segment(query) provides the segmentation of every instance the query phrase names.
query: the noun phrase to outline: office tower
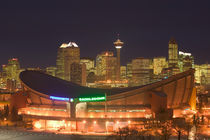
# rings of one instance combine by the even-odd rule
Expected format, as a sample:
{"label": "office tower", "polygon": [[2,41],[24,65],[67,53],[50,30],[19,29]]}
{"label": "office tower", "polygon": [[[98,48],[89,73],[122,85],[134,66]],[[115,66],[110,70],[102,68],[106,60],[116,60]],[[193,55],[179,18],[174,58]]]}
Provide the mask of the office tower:
{"label": "office tower", "polygon": [[121,79],[126,79],[126,66],[121,66],[120,69],[120,75]]}
{"label": "office tower", "polygon": [[169,67],[177,67],[178,63],[178,45],[175,39],[173,38],[172,38],[169,40],[168,53]]}
{"label": "office tower", "polygon": [[148,84],[150,83],[150,79],[152,71],[152,69],[150,67],[150,59],[142,58],[141,57],[139,58],[133,59],[131,65],[132,63],[132,86],[136,86]]}
{"label": "office tower", "polygon": [[195,83],[199,83],[200,84],[201,83],[201,79],[202,73],[201,65],[195,65],[195,75],[194,73],[195,77]]}
{"label": "office tower", "polygon": [[179,58],[178,65],[181,73],[182,72],[189,70],[190,68],[194,68],[194,58],[191,53],[187,53],[180,51],[179,52]]}
{"label": "office tower", "polygon": [[129,86],[132,86],[132,63],[130,62],[131,63],[127,63],[126,68],[126,78],[128,81]]}
{"label": "office tower", "polygon": [[101,76],[106,74],[107,57],[113,57],[113,52],[109,51],[104,51],[106,52],[103,52],[97,55],[96,60],[96,75]]}
{"label": "office tower", "polygon": [[118,80],[119,82],[120,78],[120,50],[122,47],[124,43],[119,39],[117,39],[114,43],[115,47],[117,51],[117,62],[116,66],[117,64],[116,71],[116,80]]}
{"label": "office tower", "polygon": [[210,64],[203,64],[201,65],[195,65],[195,82],[200,84],[204,86],[210,86]]}
{"label": "office tower", "polygon": [[180,72],[178,65],[178,45],[175,39],[173,38],[172,37],[169,41],[168,52],[168,68],[171,72],[170,71],[171,75],[172,75],[176,74]]}
{"label": "office tower", "polygon": [[102,54],[97,55],[96,60],[96,75],[102,78],[99,80],[115,80],[116,78],[116,57],[114,57],[113,52],[109,51],[105,51],[105,52],[100,53]]}
{"label": "office tower", "polygon": [[17,80],[19,78],[19,74],[20,66],[19,62],[17,58],[13,58],[8,60],[8,64],[6,65],[7,73],[7,78],[9,79],[13,79]]}
{"label": "office tower", "polygon": [[113,81],[117,80],[116,77],[116,64],[117,62],[116,57],[106,57],[106,71],[105,80],[109,80]]}
{"label": "office tower", "polygon": [[210,64],[204,64],[202,65],[201,66],[202,71],[201,74],[201,84],[209,87],[210,90]]}
{"label": "office tower", "polygon": [[14,79],[7,79],[7,85],[6,83],[7,87],[6,86],[7,90],[11,91],[9,92],[14,92],[17,86],[16,84],[17,84],[16,80]]}
{"label": "office tower", "polygon": [[71,77],[70,81],[71,79],[71,82],[84,86],[86,85],[86,65],[84,64],[80,64],[75,62],[71,64],[70,77]]}
{"label": "office tower", "polygon": [[58,52],[57,56],[56,65],[57,69],[56,76],[62,79],[70,81],[70,73],[71,67],[70,69],[71,64],[75,62],[78,63],[80,62],[80,49],[76,43],[75,42],[71,42],[68,44],[63,44],[58,48]]}
{"label": "office tower", "polygon": [[64,43],[58,48],[56,63],[56,69],[57,67],[56,73],[56,77],[60,78],[64,80],[65,79],[64,75],[65,77],[64,71],[65,67],[64,69],[65,59],[65,48],[67,48],[68,44]]}
{"label": "office tower", "polygon": [[80,64],[85,64],[86,65],[86,69],[87,75],[91,72],[94,72],[95,74],[95,62],[93,58],[81,58],[80,60]]}
{"label": "office tower", "polygon": [[[13,58],[8,60],[8,64],[6,65],[2,65],[2,75],[4,83],[8,83],[9,84],[7,87],[14,87],[15,85],[15,88],[18,87],[20,86],[19,75],[19,74],[21,71],[19,62],[17,58]],[[14,86],[9,86],[12,85]],[[11,88],[13,89],[15,89],[13,88]],[[11,83],[13,84],[10,84]]]}
{"label": "office tower", "polygon": [[57,68],[55,67],[47,67],[46,69],[46,73],[53,76],[56,76],[56,72]]}
{"label": "office tower", "polygon": [[162,74],[161,73],[164,67],[165,69],[167,66],[167,62],[165,57],[156,57],[154,58],[153,59],[153,73],[156,75]]}

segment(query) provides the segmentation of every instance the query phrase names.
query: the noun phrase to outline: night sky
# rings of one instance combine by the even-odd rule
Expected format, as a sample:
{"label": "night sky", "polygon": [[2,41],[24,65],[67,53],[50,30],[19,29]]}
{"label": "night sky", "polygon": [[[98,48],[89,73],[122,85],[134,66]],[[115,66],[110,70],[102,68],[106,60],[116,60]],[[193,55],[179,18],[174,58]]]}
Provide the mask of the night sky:
{"label": "night sky", "polygon": [[98,53],[107,50],[115,51],[113,44],[117,37],[117,34],[120,34],[120,38],[125,44],[121,51],[121,56],[122,64],[125,64],[134,58],[141,57],[152,58],[156,56],[168,56],[168,41],[172,36],[177,40],[180,50],[194,54],[196,64],[202,64],[210,61],[210,0],[135,0],[70,0],[66,1],[62,0],[6,0],[0,2],[0,45],[1,51],[0,60],[0,64],[7,64],[8,58],[17,57],[20,61],[21,67],[45,67],[55,65],[58,47],[63,43],[71,41],[75,41],[79,45],[81,53],[81,57],[91,57],[95,58]]}

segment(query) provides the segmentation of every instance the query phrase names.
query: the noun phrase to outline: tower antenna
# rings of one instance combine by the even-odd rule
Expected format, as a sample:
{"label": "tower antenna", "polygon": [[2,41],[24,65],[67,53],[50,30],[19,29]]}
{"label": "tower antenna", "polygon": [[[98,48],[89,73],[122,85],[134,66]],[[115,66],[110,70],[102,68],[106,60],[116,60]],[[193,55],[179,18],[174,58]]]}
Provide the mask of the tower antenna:
{"label": "tower antenna", "polygon": [[120,34],[118,32],[117,37],[117,39],[120,39]]}

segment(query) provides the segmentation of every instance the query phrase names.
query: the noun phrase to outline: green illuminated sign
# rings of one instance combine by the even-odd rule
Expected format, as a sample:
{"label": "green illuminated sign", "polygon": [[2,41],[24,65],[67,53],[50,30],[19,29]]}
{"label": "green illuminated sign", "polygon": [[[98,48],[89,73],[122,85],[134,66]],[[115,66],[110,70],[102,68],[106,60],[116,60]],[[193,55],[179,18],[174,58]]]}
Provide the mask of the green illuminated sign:
{"label": "green illuminated sign", "polygon": [[79,101],[82,102],[92,102],[105,101],[106,99],[106,97],[105,96],[102,96],[98,97],[87,97],[79,98]]}

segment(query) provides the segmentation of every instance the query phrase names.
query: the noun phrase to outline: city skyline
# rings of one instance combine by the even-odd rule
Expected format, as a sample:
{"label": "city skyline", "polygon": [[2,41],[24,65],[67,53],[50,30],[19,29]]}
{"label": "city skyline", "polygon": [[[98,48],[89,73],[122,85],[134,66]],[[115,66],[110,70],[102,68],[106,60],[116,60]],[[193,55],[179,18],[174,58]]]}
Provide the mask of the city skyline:
{"label": "city skyline", "polygon": [[110,50],[116,53],[113,43],[117,38],[117,34],[120,33],[120,38],[125,44],[121,51],[121,63],[124,65],[137,57],[151,58],[161,56],[168,57],[168,42],[171,37],[175,38],[178,44],[178,49],[185,52],[190,52],[194,56],[196,64],[202,64],[209,61],[209,57],[208,53],[210,48],[209,35],[210,12],[208,8],[209,1],[203,1],[197,4],[195,1],[185,2],[181,1],[171,2],[137,2],[129,3],[118,1],[112,2],[94,2],[90,3],[82,2],[50,2],[52,3],[38,1],[30,3],[22,1],[23,2],[2,2],[1,7],[1,12],[0,16],[2,20],[0,24],[1,31],[0,36],[0,46],[2,47],[0,64],[6,64],[9,58],[17,57],[20,61],[22,67],[42,67],[55,66],[55,62],[59,46],[63,43],[67,43],[73,41],[77,43],[81,50],[81,57],[91,57],[95,59],[98,53]]}
{"label": "city skyline", "polygon": [[199,1],[195,0],[178,0],[174,1],[164,0],[159,1],[153,0],[142,1],[138,0],[127,1],[117,0],[93,0],[89,1],[79,0],[75,1],[43,0],[30,1],[26,0],[19,1],[0,1],[0,42],[1,52],[0,67],[0,139],[105,139],[151,139],[170,140],[174,139],[205,140],[210,138],[210,33],[210,0]]}

